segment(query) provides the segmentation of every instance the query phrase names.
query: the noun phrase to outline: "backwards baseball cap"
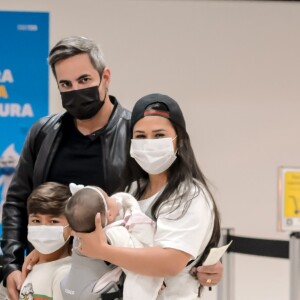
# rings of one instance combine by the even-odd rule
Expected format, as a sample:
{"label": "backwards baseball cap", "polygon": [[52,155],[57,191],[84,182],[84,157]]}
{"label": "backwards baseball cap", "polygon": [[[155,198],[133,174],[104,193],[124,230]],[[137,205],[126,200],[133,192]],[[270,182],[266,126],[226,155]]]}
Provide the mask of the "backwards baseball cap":
{"label": "backwards baseball cap", "polygon": [[176,124],[184,129],[186,129],[185,121],[181,110],[177,102],[169,96],[157,93],[153,93],[155,94],[150,94],[143,97],[137,101],[132,111],[131,120],[131,129],[137,121],[146,116],[159,116],[164,117]]}

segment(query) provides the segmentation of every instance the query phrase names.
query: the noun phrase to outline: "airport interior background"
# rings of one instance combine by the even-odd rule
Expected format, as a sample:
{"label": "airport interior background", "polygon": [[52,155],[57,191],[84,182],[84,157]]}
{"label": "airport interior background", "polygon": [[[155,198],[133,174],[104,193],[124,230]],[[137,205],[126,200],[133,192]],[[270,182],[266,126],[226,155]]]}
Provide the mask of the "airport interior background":
{"label": "airport interior background", "polygon": [[[67,35],[81,35],[96,40],[102,49],[108,66],[112,71],[110,93],[118,98],[122,105],[130,109],[141,96],[154,92],[166,93],[177,100],[183,109],[191,139],[199,164],[208,179],[221,213],[222,228],[231,228],[239,236],[262,239],[288,241],[293,229],[280,230],[282,196],[279,191],[280,168],[300,168],[300,58],[300,3],[296,1],[233,1],[109,0],[61,0],[0,0],[0,11],[49,12],[49,47]],[[288,300],[290,291],[290,259],[230,253],[233,263],[233,300]],[[49,113],[55,113],[63,110],[55,81],[49,69]],[[218,296],[215,286],[211,291],[205,289],[203,300],[216,300]],[[2,38],[0,43],[10,43]]]}

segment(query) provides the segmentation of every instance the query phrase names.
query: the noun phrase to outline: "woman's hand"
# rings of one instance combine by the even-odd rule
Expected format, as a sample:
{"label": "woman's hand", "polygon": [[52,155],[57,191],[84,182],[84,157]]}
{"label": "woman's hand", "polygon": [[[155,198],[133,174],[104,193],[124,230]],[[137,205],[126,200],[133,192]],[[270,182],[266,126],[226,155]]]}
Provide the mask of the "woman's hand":
{"label": "woman's hand", "polygon": [[23,264],[22,267],[22,282],[23,282],[30,271],[32,270],[33,266],[39,262],[39,252],[35,249],[31,251],[25,259]]}
{"label": "woman's hand", "polygon": [[90,233],[75,233],[79,240],[79,244],[77,249],[78,249],[81,254],[92,258],[103,259],[102,255],[101,254],[106,246],[108,246],[106,237],[101,224],[101,218],[100,213],[97,213],[96,217],[95,218],[95,227],[96,227],[95,231],[94,231]]}
{"label": "woman's hand", "polygon": [[221,262],[208,266],[200,266],[196,268],[192,268],[191,273],[196,275],[198,280],[201,285],[206,286],[213,286],[218,284],[222,278],[223,270],[223,266]]}

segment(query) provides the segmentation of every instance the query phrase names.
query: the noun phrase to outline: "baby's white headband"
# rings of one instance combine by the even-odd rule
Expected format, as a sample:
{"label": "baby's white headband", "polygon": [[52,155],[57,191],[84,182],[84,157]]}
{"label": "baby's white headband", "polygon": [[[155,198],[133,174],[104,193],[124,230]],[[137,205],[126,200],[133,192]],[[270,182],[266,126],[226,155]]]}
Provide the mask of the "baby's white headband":
{"label": "baby's white headband", "polygon": [[103,201],[105,209],[105,212],[109,211],[108,210],[107,203],[103,194],[98,188],[91,186],[88,185],[86,186],[80,184],[78,185],[74,183],[70,183],[69,186],[72,195],[73,195],[78,191],[84,189],[91,189],[97,192],[101,197]]}

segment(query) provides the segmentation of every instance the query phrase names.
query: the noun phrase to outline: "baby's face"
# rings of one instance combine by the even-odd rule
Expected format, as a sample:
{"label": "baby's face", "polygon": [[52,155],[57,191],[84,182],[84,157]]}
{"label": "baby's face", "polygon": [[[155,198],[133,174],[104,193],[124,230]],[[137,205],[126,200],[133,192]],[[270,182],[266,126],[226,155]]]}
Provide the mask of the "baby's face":
{"label": "baby's face", "polygon": [[108,224],[112,223],[116,219],[119,214],[119,211],[116,200],[114,198],[110,197],[107,196],[106,200],[108,208],[107,217],[107,222]]}

